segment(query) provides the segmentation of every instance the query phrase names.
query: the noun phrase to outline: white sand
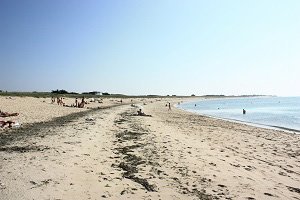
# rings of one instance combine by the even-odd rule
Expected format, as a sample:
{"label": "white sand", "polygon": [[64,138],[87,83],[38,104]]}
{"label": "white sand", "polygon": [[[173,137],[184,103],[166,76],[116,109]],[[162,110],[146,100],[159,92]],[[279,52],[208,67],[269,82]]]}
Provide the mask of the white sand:
{"label": "white sand", "polygon": [[[74,113],[85,111],[89,108],[93,108],[102,107],[121,104],[120,99],[112,98],[107,98],[103,99],[102,103],[94,102],[90,102],[91,99],[85,99],[88,103],[84,108],[66,107],[57,105],[57,103],[51,103],[51,98],[44,98],[22,97],[0,97],[0,110],[4,112],[13,113],[17,112],[21,115],[14,117],[8,117],[3,120],[14,120],[24,124],[40,122],[52,120],[52,119]],[[63,101],[67,105],[71,105],[75,103],[75,98],[64,98]],[[122,99],[123,104],[130,103],[130,99]],[[78,99],[79,103],[82,99]]]}
{"label": "white sand", "polygon": [[[0,146],[0,196],[4,199],[155,199],[271,199],[300,199],[299,187],[300,183],[300,136],[289,134],[279,131],[257,128],[246,125],[208,118],[185,112],[174,108],[170,112],[165,105],[168,100],[158,101],[153,100],[147,100],[147,105],[143,105],[144,111],[153,117],[131,116],[138,110],[128,105],[92,112],[87,116],[75,119],[65,125],[50,126],[46,125],[38,134],[29,136]],[[64,115],[73,112],[73,108],[65,108],[41,102],[33,104],[47,111],[42,113],[37,109],[33,115],[48,120],[55,116],[53,109],[57,109],[57,113],[65,112]],[[6,105],[7,111],[21,113],[20,119],[35,122],[29,116],[22,118],[22,108],[18,109]],[[25,147],[23,153],[15,147]],[[93,121],[86,121],[86,118],[96,119]],[[1,110],[4,104],[0,103]],[[176,99],[174,103],[182,100]],[[28,111],[33,108],[29,106]]]}

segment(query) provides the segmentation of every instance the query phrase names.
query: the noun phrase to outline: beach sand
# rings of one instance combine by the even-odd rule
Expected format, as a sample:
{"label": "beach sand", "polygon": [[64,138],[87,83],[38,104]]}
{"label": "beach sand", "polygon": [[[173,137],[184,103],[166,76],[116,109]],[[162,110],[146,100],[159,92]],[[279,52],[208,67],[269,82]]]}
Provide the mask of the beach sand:
{"label": "beach sand", "polygon": [[19,129],[0,130],[0,199],[161,199],[300,199],[300,135],[291,134],[281,131],[259,128],[247,125],[210,118],[178,110],[174,106],[170,112],[165,105],[169,100],[174,104],[183,99],[157,99],[135,100],[135,103],[141,105],[144,112],[153,117],[135,116],[138,107],[131,107],[129,99],[122,104],[116,99],[105,100],[100,109],[96,103],[90,105],[95,109],[86,109],[68,108],[50,104],[49,99],[19,98],[13,99],[1,99],[0,108],[4,111],[21,113],[16,119],[23,123]]}

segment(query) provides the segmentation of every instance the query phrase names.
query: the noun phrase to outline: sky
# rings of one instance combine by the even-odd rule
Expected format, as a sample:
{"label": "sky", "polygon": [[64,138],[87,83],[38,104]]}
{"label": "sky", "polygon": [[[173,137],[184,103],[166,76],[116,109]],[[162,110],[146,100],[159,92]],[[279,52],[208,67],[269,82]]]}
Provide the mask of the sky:
{"label": "sky", "polygon": [[0,0],[0,90],[17,91],[49,91],[59,89],[78,92],[95,91],[133,95],[146,95],[150,94],[167,95],[202,95],[213,94],[234,95],[257,94],[288,96],[300,96],[300,0],[294,0],[138,0],[4,0]]}

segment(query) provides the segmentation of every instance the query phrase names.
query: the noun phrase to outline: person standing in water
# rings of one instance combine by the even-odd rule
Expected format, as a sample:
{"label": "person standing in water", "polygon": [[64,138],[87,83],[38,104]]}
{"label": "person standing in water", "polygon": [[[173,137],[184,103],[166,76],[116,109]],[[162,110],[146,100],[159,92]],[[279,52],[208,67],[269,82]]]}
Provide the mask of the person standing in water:
{"label": "person standing in water", "polygon": [[243,114],[245,115],[246,114],[246,110],[244,108],[243,110]]}

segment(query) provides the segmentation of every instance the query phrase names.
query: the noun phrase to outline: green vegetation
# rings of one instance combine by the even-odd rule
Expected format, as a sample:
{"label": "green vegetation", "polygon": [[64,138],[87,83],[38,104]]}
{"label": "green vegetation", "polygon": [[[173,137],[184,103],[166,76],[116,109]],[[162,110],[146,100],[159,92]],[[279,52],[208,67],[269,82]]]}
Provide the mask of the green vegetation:
{"label": "green vegetation", "polygon": [[48,92],[0,92],[0,96],[12,96],[25,97],[29,97],[44,98],[54,96],[56,96]]}
{"label": "green vegetation", "polygon": [[42,98],[59,97],[80,98],[84,96],[84,97],[89,98],[124,98],[122,99],[131,98],[166,98],[189,97],[187,96],[173,96],[167,95],[169,96],[151,95],[136,95],[138,96],[120,94],[116,94],[102,93],[102,95],[94,95],[93,92],[86,93],[82,94],[74,93],[70,93],[65,90],[55,90],[51,92],[4,92],[0,92],[0,96],[9,96],[28,97]]}
{"label": "green vegetation", "polygon": [[52,92],[50,93],[55,94],[79,94],[74,92],[69,92],[65,90],[60,90],[56,89],[58,90],[52,90]]}

